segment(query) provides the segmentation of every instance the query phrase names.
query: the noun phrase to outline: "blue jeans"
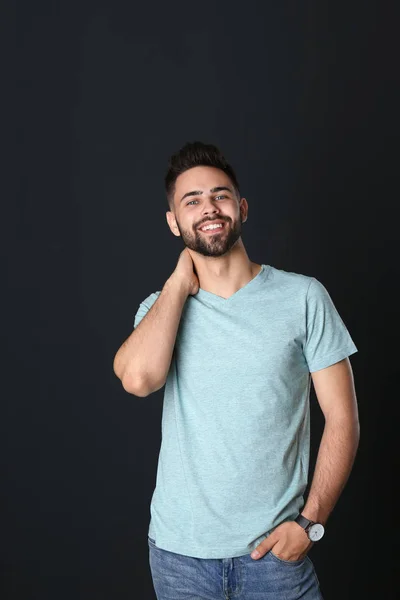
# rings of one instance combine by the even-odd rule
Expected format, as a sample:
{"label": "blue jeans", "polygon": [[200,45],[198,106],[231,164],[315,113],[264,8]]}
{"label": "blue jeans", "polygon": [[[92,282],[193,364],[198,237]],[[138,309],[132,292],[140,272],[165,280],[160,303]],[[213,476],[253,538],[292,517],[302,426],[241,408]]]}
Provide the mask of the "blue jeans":
{"label": "blue jeans", "polygon": [[186,556],[165,550],[157,547],[154,540],[148,537],[150,569],[157,600],[304,600],[323,600],[317,576],[312,562],[308,555],[303,559],[294,561],[286,561],[279,558],[270,551],[257,560],[251,558],[250,554],[231,558],[209,559]]}

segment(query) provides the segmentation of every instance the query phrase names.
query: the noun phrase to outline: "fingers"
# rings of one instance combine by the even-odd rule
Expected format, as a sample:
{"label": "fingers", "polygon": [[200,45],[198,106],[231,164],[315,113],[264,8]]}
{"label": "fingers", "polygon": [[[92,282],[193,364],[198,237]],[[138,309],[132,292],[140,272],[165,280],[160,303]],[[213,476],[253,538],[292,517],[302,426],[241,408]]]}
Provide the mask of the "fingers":
{"label": "fingers", "polygon": [[256,559],[260,558],[270,551],[271,549],[275,544],[277,540],[273,533],[266,538],[252,551],[251,556],[252,558]]}

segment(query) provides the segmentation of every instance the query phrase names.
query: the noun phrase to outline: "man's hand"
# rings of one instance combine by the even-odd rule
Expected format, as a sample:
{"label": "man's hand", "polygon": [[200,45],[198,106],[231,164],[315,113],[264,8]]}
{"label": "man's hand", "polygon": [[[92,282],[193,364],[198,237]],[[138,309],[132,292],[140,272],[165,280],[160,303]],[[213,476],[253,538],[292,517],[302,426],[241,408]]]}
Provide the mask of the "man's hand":
{"label": "man's hand", "polygon": [[180,253],[178,261],[174,271],[170,277],[170,280],[176,280],[184,285],[184,286],[188,291],[188,295],[197,295],[199,288],[199,281],[192,256],[193,256],[189,248],[185,247],[183,251]]}
{"label": "man's hand", "polygon": [[[261,542],[251,554],[251,557],[256,559],[261,557],[271,550],[277,557],[287,561],[295,561],[304,558],[313,545],[304,529],[299,524],[294,521],[286,521],[275,528],[271,534]],[[258,551],[260,555],[253,554]]]}

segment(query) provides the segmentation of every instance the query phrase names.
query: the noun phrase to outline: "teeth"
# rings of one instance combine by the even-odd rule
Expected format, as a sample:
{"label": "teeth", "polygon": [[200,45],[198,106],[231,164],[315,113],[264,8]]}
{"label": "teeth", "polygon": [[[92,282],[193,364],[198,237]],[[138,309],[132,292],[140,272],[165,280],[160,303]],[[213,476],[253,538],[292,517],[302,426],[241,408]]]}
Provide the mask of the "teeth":
{"label": "teeth", "polygon": [[204,230],[220,228],[222,227],[222,224],[216,224],[212,225],[209,225],[202,228],[200,229]]}

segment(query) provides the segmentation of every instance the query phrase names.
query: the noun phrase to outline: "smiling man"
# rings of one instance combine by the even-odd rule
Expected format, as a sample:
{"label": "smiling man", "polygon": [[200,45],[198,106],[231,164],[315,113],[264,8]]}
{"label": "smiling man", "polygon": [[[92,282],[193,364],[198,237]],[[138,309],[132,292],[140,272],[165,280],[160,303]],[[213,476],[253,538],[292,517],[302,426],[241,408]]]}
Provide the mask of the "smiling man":
{"label": "smiling man", "polygon": [[[348,479],[358,447],[359,429],[357,402],[349,356],[358,351],[326,288],[314,277],[278,269],[268,264],[257,264],[249,259],[242,240],[242,226],[248,218],[248,203],[241,194],[235,172],[215,145],[196,142],[187,144],[171,157],[165,181],[169,210],[166,215],[171,233],[182,238],[184,246],[175,269],[161,290],[152,293],[142,301],[135,315],[134,330],[116,353],[113,369],[127,391],[143,398],[165,385],[162,424],[162,438],[148,536],[150,566],[157,600],[194,598],[208,600],[323,599],[317,576],[308,552],[314,543],[333,533],[325,525]],[[310,428],[309,399],[312,383],[326,422],[306,503],[303,496],[308,482]]]}

